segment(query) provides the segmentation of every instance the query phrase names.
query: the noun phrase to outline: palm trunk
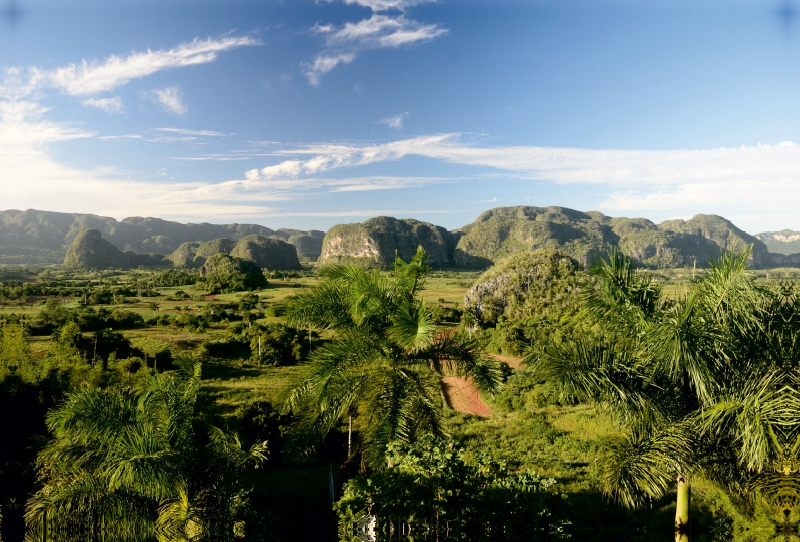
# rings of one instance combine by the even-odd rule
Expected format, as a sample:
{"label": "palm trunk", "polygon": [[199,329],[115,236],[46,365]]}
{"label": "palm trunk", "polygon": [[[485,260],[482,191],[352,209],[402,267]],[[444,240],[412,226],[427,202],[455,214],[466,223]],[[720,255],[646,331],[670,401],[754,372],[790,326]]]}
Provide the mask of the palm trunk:
{"label": "palm trunk", "polygon": [[689,482],[687,478],[683,476],[678,476],[677,481],[677,499],[675,521],[675,538],[676,542],[689,542],[690,498],[691,491]]}
{"label": "palm trunk", "polygon": [[349,416],[348,438],[348,452],[347,456],[349,461],[351,456],[352,434],[352,416],[353,415]]}

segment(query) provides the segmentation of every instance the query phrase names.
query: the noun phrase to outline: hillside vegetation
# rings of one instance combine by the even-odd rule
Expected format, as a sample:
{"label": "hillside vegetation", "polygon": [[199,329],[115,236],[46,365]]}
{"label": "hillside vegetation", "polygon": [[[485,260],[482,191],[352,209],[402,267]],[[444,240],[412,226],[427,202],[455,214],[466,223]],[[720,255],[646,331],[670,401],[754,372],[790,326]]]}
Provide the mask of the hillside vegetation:
{"label": "hillside vegetation", "polygon": [[755,237],[764,242],[770,252],[787,255],[800,253],[800,232],[788,229],[783,230],[759,233]]}
{"label": "hillside vegetation", "polygon": [[698,215],[690,220],[670,220],[658,225],[644,218],[612,218],[598,212],[582,212],[560,207],[547,208],[520,206],[493,209],[484,213],[474,222],[460,229],[464,234],[456,248],[453,262],[462,267],[487,266],[511,254],[543,248],[558,249],[586,265],[613,247],[617,247],[637,262],[651,268],[670,268],[696,265],[704,268],[710,259],[717,259],[725,250],[754,244],[752,262],[755,267],[771,266],[772,259],[764,243],[739,229],[728,220],[716,215]]}
{"label": "hillside vegetation", "polygon": [[236,224],[182,223],[150,217],[130,217],[120,221],[113,218],[89,214],[53,212],[29,209],[24,211],[16,210],[0,211],[0,264],[38,264],[59,263],[63,260],[68,247],[83,230],[92,229],[100,231],[103,238],[122,251],[169,255],[186,243],[201,243],[222,238],[237,241],[249,235],[258,235],[277,238],[287,242],[291,236],[305,235],[321,240],[325,233],[319,230],[273,229],[255,224]]}
{"label": "hillside vegetation", "polygon": [[589,265],[612,248],[619,248],[639,265],[652,269],[703,267],[726,251],[753,245],[749,264],[754,268],[800,267],[800,252],[795,253],[798,233],[790,230],[749,235],[722,216],[699,214],[689,220],[675,219],[656,224],[645,218],[610,217],[595,211],[584,212],[561,207],[498,207],[484,212],[473,222],[455,230],[409,218],[375,217],[360,223],[338,224],[325,233],[319,230],[273,229],[251,224],[183,224],[152,218],[131,217],[120,222],[108,217],[38,211],[0,211],[0,264],[48,264],[62,262],[71,243],[86,229],[94,230],[123,256],[106,246],[91,267],[107,262],[109,266],[169,265],[198,269],[213,254],[235,254],[270,269],[297,270],[303,265],[354,264],[364,267],[389,269],[396,256],[410,259],[420,245],[429,255],[430,264],[438,268],[485,269],[510,255],[542,249],[557,250],[585,265]]}

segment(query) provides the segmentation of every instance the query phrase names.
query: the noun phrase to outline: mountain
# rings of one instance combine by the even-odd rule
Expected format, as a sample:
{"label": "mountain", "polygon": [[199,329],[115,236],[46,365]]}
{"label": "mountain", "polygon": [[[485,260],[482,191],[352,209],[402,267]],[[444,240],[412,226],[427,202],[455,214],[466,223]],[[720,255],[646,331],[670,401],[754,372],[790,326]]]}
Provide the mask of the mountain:
{"label": "mountain", "polygon": [[414,255],[418,246],[422,246],[428,254],[430,263],[438,265],[451,265],[452,256],[458,236],[439,226],[411,219],[399,219],[381,216],[373,218],[361,223],[340,224],[330,229],[325,236],[317,265],[336,263],[354,263],[385,268],[391,266],[395,259],[395,254],[407,261]]}
{"label": "mountain", "polygon": [[155,254],[140,254],[129,251],[124,252],[102,237],[101,231],[95,229],[88,229],[79,233],[69,247],[65,255],[63,264],[65,267],[86,269],[105,269],[110,267],[127,268],[143,265],[151,266],[156,265],[162,265],[166,263],[163,255]]}
{"label": "mountain", "polygon": [[64,262],[87,267],[110,266],[167,265],[199,267],[213,254],[241,255],[269,269],[298,269],[300,259],[307,264],[354,263],[381,268],[390,267],[396,255],[408,260],[420,245],[428,252],[431,264],[481,270],[510,255],[545,248],[557,250],[585,264],[616,246],[648,268],[704,266],[728,249],[753,245],[752,264],[754,268],[800,267],[800,231],[785,230],[751,236],[718,215],[698,215],[689,220],[671,220],[656,224],[644,218],[609,217],[597,211],[584,212],[566,208],[517,206],[490,209],[466,226],[450,231],[443,227],[413,219],[374,217],[362,223],[338,224],[325,233],[319,230],[273,229],[253,224],[183,224],[155,218],[132,217],[121,221],[102,216],[41,211],[0,211],[0,264],[43,264]]}
{"label": "mountain", "polygon": [[186,243],[200,243],[222,238],[237,241],[249,235],[259,235],[288,241],[292,236],[307,235],[321,240],[325,233],[318,230],[271,229],[257,224],[186,224],[149,217],[132,217],[119,221],[114,218],[88,214],[54,212],[35,210],[0,210],[0,264],[34,264],[61,263],[69,246],[82,230],[93,229],[100,231],[103,238],[122,251],[169,255]]}
{"label": "mountain", "polygon": [[652,268],[706,266],[708,261],[718,258],[725,250],[753,245],[752,266],[761,268],[773,266],[777,262],[787,264],[782,256],[770,254],[763,242],[741,230],[725,218],[715,215],[698,215],[689,220],[672,220],[657,224],[643,218],[610,217],[598,212],[584,212],[561,207],[539,207],[520,206],[497,208],[484,212],[472,223],[450,232],[438,226],[409,219],[400,220],[389,217],[377,217],[364,222],[334,226],[326,235],[318,265],[333,262],[357,262],[384,268],[391,264],[395,251],[406,260],[411,256],[417,244],[429,251],[431,263],[466,268],[486,268],[509,255],[545,248],[558,250],[586,265],[615,246],[644,266]]}
{"label": "mountain", "polygon": [[780,254],[788,255],[800,253],[800,231],[786,229],[778,231],[758,233],[755,237],[764,242],[770,252]]}
{"label": "mountain", "polygon": [[273,270],[299,270],[303,268],[298,259],[296,247],[279,239],[265,237],[257,235],[250,235],[238,241],[230,252],[230,256],[254,262],[258,267]]}

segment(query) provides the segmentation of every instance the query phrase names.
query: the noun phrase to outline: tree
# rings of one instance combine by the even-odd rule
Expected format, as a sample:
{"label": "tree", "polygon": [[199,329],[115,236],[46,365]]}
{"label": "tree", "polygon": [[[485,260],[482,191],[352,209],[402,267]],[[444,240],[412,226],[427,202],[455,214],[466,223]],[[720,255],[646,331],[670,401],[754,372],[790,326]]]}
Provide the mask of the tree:
{"label": "tree", "polygon": [[502,376],[499,362],[483,355],[474,343],[464,333],[439,331],[433,323],[430,307],[418,296],[429,270],[424,251],[420,248],[408,264],[398,258],[391,277],[352,266],[329,265],[322,272],[322,283],[295,295],[289,305],[289,322],[297,328],[329,329],[335,333],[334,339],[313,351],[309,376],[290,396],[286,408],[297,409],[306,401],[315,411],[308,428],[310,441],[319,443],[342,418],[354,415],[360,429],[365,462],[375,468],[384,468],[386,447],[389,442],[411,443],[426,432],[443,437],[446,433],[442,418],[439,379],[444,373],[464,376],[475,382],[480,389],[492,393],[498,390]]}
{"label": "tree", "polygon": [[42,487],[28,502],[26,517],[28,524],[41,539],[84,540],[95,535],[116,540],[140,540],[156,538],[160,541],[193,540],[232,540],[234,536],[234,507],[238,494],[238,474],[248,467],[256,466],[265,459],[266,443],[258,442],[244,451],[237,438],[211,426],[205,439],[196,433],[195,403],[200,381],[200,363],[182,359],[179,375],[154,375],[145,389],[83,389],[68,395],[66,403],[47,414],[47,426],[54,437],[39,454],[37,466]]}
{"label": "tree", "polygon": [[[776,348],[776,331],[786,332],[776,312],[776,298],[771,292],[756,285],[746,268],[750,250],[725,255],[700,276],[686,293],[674,301],[663,294],[660,286],[634,267],[631,260],[616,251],[590,271],[591,278],[582,286],[582,302],[596,330],[565,343],[548,345],[526,358],[540,375],[557,381],[564,395],[601,406],[619,423],[625,434],[615,441],[605,467],[604,479],[608,493],[632,508],[664,495],[671,487],[677,487],[676,532],[683,537],[687,529],[691,477],[704,476],[722,484],[741,496],[751,494],[758,484],[743,481],[757,479],[776,452],[789,452],[787,447],[771,449],[770,424],[765,407],[777,409],[777,403],[766,401],[767,390],[773,393],[778,358],[786,360]],[[781,303],[794,327],[798,323],[796,304]],[[787,365],[798,366],[796,355]],[[800,421],[795,410],[793,423]]]}

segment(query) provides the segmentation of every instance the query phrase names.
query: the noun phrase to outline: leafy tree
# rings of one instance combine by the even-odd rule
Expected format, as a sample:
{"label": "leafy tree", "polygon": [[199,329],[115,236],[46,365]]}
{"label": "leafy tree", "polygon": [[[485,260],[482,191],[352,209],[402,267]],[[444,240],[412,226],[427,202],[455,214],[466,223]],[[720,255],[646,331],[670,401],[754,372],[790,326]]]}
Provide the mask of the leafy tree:
{"label": "leafy tree", "polygon": [[311,353],[310,375],[293,391],[287,403],[288,408],[297,410],[304,401],[311,405],[315,413],[308,429],[312,441],[320,441],[343,418],[355,414],[361,434],[365,462],[373,467],[384,468],[386,445],[393,441],[411,443],[427,432],[442,437],[446,432],[441,415],[441,395],[439,379],[445,373],[465,376],[475,382],[480,389],[492,393],[499,389],[502,377],[499,363],[484,356],[465,334],[440,332],[433,323],[431,308],[418,296],[429,270],[424,251],[420,248],[408,264],[397,258],[391,278],[353,266],[328,266],[323,270],[321,283],[294,296],[289,305],[289,322],[299,328],[331,329],[335,337]]}
{"label": "leafy tree", "polygon": [[47,415],[47,425],[54,437],[39,454],[37,466],[42,487],[28,502],[26,519],[39,539],[82,540],[96,536],[117,540],[234,540],[234,530],[241,532],[243,526],[235,524],[234,512],[240,495],[238,476],[242,471],[265,461],[266,443],[256,442],[247,450],[242,449],[237,437],[210,426],[207,435],[198,434],[195,415],[195,403],[200,383],[200,364],[183,359],[179,375],[154,375],[144,389],[84,389],[71,393],[64,404]]}
{"label": "leafy tree", "polygon": [[342,497],[335,505],[340,521],[340,541],[355,542],[354,526],[360,519],[370,516],[375,518],[376,532],[391,538],[392,530],[400,530],[402,523],[413,532],[430,532],[433,539],[463,539],[481,541],[549,540],[563,530],[563,523],[553,518],[550,506],[554,501],[546,490],[556,482],[551,479],[542,479],[532,472],[510,473],[504,464],[493,462],[486,454],[478,453],[468,464],[462,451],[450,444],[426,438],[412,445],[390,444],[386,456],[391,467],[368,476],[358,476],[348,481]]}
{"label": "leafy tree", "polygon": [[[683,534],[687,528],[691,477],[704,476],[728,487],[735,496],[750,497],[787,462],[796,461],[797,449],[793,428],[780,439],[781,427],[797,427],[800,411],[796,408],[798,353],[791,338],[798,333],[798,305],[756,285],[746,268],[750,250],[727,254],[702,274],[683,297],[673,301],[662,294],[661,288],[618,252],[590,270],[591,278],[582,289],[582,301],[595,325],[595,334],[585,334],[572,341],[551,345],[527,359],[539,375],[558,383],[565,396],[602,405],[618,422],[625,433],[615,441],[603,475],[608,493],[632,508],[660,497],[677,484],[676,530]],[[794,469],[785,469],[785,482],[796,483]]]}

